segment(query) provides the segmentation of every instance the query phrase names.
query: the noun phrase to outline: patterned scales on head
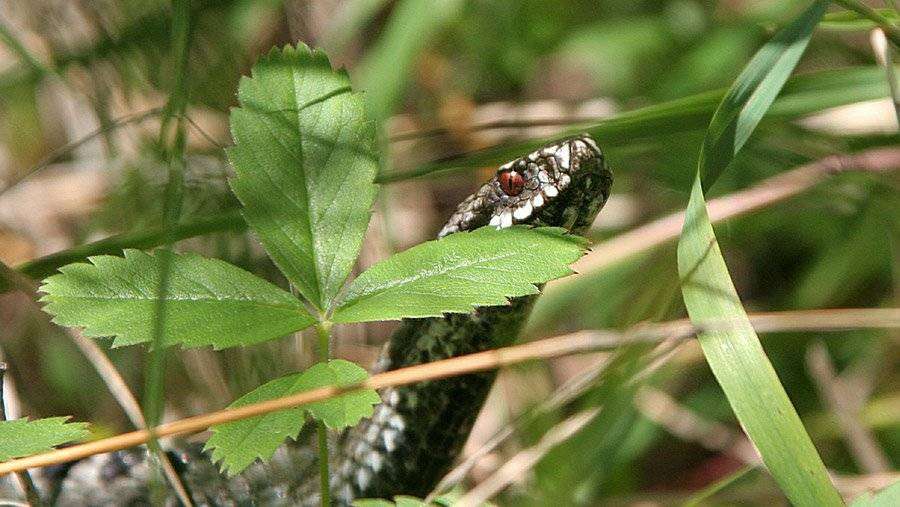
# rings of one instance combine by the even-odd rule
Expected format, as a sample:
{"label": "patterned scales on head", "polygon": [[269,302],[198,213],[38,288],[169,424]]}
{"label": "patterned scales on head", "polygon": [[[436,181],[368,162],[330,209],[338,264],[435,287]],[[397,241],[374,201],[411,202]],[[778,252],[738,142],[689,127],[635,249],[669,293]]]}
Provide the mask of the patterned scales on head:
{"label": "patterned scales on head", "polygon": [[575,233],[582,232],[591,222],[608,195],[612,177],[605,165],[603,155],[594,140],[588,135],[582,135],[549,145],[500,166],[495,176],[460,204],[457,210],[439,233],[439,237],[463,230],[471,230],[488,224],[503,228],[519,223],[564,227]]}

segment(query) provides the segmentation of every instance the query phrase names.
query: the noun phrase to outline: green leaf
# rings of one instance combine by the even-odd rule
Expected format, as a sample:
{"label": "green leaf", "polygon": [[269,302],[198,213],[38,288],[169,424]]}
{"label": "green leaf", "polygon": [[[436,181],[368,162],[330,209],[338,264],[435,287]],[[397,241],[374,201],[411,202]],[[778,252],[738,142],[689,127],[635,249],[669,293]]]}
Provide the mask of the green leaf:
{"label": "green leaf", "polygon": [[232,109],[230,120],[235,146],[226,151],[237,175],[231,181],[232,189],[244,206],[243,214],[272,259],[285,275],[310,302],[321,310],[326,309],[345,281],[356,258],[370,217],[370,210],[376,191],[373,181],[378,165],[374,149],[374,127],[366,120],[362,96],[351,91],[346,72],[332,70],[327,56],[301,45],[272,51],[253,66],[251,78],[241,78],[238,95],[241,108]]}
{"label": "green leaf", "polygon": [[55,417],[30,421],[25,418],[7,421],[0,421],[0,462],[48,451],[59,445],[81,440],[88,436],[87,423],[65,423],[70,417]]}
{"label": "green leaf", "polygon": [[[308,404],[304,407],[314,419],[323,421],[327,427],[332,429],[343,428],[355,425],[363,418],[371,416],[373,412],[373,405],[380,402],[380,397],[374,390],[368,389],[349,393],[337,397]],[[356,364],[343,360],[331,360],[327,363],[318,363],[305,372],[296,385],[296,392],[305,391],[327,386],[347,386],[363,382],[368,376],[366,370]]]}
{"label": "green leaf", "polygon": [[863,493],[854,499],[849,507],[894,507],[900,504],[900,480],[883,489],[874,495],[870,492]]}
{"label": "green leaf", "polygon": [[392,7],[390,18],[382,30],[379,38],[359,66],[362,87],[366,92],[366,100],[371,118],[381,121],[387,118],[393,111],[400,100],[405,87],[412,81],[411,76],[417,57],[441,27],[456,18],[465,4],[460,0],[424,1],[420,0],[401,0]]}
{"label": "green leaf", "polygon": [[472,311],[475,306],[506,305],[508,298],[538,293],[536,285],[572,273],[569,266],[583,254],[586,244],[583,238],[573,237],[560,228],[531,228],[516,226],[500,230],[490,227],[454,234],[442,239],[424,243],[389,258],[373,266],[353,281],[344,300],[333,315],[333,321],[342,323],[438,316],[444,313],[464,313]]}
{"label": "green leaf", "polygon": [[[172,256],[166,297],[166,318],[164,324],[164,345],[180,344],[185,347],[212,346],[217,349],[238,345],[247,345],[283,336],[309,326],[315,321],[294,296],[244,270],[220,260],[204,258],[195,254],[180,254]],[[39,290],[47,294],[40,299],[47,304],[43,309],[51,314],[55,323],[71,327],[83,327],[86,335],[95,337],[116,336],[112,346],[130,345],[152,341],[159,272],[160,255],[152,255],[136,250],[125,250],[124,257],[108,256],[89,257],[90,263],[75,263],[60,268],[61,273],[47,278]]]}
{"label": "green leaf", "polygon": [[696,175],[678,248],[678,265],[684,301],[692,322],[701,327],[711,322],[728,321],[728,330],[702,332],[698,338],[705,356],[741,425],[760,453],[770,473],[793,504],[815,506],[842,505],[842,500],[832,484],[821,460],[765,353],[740,301],[719,248],[707,212],[702,188],[711,186],[742,146],[772,103],[802,54],[816,24],[823,14],[828,2],[818,1],[778,34],[757,53],[734,83],[714,115],[701,151]]}
{"label": "green leaf", "polygon": [[[287,437],[296,439],[304,424],[306,414],[323,421],[329,428],[341,428],[355,425],[360,419],[373,415],[373,405],[381,401],[375,390],[368,389],[348,393],[334,398],[243,420],[218,425],[211,428],[213,434],[206,443],[204,450],[212,450],[212,458],[214,462],[222,461],[221,470],[232,476],[242,471],[257,459],[268,460]],[[364,381],[367,377],[366,370],[345,360],[333,360],[326,363],[318,363],[302,373],[291,374],[269,382],[259,387],[232,403],[228,408],[233,408],[282,397],[327,386],[348,386]]]}
{"label": "green leaf", "polygon": [[820,0],[815,3],[790,25],[779,32],[756,53],[737,78],[717,108],[709,125],[700,154],[699,171],[704,188],[710,187],[748,139],[783,87],[806,48],[815,26],[824,13],[829,2]]}

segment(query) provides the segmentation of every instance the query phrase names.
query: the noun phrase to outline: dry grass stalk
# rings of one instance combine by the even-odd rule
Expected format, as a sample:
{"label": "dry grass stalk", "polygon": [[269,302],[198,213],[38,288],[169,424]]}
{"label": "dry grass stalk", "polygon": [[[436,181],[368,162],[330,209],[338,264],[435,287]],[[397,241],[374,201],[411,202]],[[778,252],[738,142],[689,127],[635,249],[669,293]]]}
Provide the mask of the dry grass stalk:
{"label": "dry grass stalk", "polygon": [[[505,348],[496,349],[377,374],[361,383],[341,388],[325,387],[285,397],[199,415],[159,425],[154,430],[157,439],[198,432],[214,425],[235,421],[334,397],[353,391],[366,388],[377,389],[443,378],[492,369],[531,360],[543,359],[613,347],[638,341],[657,341],[673,335],[685,338],[695,335],[698,329],[683,325],[683,320],[666,323],[638,326],[626,332],[604,331],[586,331]],[[143,429],[108,438],[32,456],[0,463],[0,476],[17,471],[72,461],[96,454],[115,451],[144,444],[149,440],[149,431]],[[873,318],[869,309],[856,310],[836,310],[854,322],[863,322],[873,328],[895,328],[900,322],[900,309],[880,309]],[[827,311],[787,312],[777,317],[792,325],[791,329],[816,330],[817,319],[824,322],[823,329],[833,329],[839,324]],[[772,314],[764,317],[751,315],[751,322],[764,326],[773,319]],[[768,324],[768,331],[778,331]],[[859,315],[868,315],[868,319],[861,319]]]}

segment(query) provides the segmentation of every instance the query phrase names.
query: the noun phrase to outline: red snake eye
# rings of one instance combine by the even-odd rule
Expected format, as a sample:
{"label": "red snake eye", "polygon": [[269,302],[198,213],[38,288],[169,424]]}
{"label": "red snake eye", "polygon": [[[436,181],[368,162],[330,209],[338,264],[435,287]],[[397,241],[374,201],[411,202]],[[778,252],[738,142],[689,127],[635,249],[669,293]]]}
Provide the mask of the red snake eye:
{"label": "red snake eye", "polygon": [[504,172],[499,175],[499,184],[504,193],[510,196],[515,196],[521,193],[524,188],[524,180],[521,174],[514,170]]}

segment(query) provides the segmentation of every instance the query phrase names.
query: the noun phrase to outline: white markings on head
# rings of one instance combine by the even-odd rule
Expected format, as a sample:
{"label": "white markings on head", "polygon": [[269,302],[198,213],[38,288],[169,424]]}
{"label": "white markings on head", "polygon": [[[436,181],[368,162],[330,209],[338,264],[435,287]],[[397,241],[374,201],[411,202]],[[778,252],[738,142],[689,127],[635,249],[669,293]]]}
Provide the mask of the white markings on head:
{"label": "white markings on head", "polygon": [[590,137],[583,137],[582,140],[586,143],[590,145],[598,154],[602,152],[601,151],[599,147],[594,140]]}
{"label": "white markings on head", "polygon": [[570,169],[570,149],[568,143],[564,143],[556,150],[556,157],[559,162],[560,166],[564,169]]}
{"label": "white markings on head", "polygon": [[525,219],[532,213],[532,204],[530,201],[526,201],[524,204],[514,210],[513,217],[520,220]]}

